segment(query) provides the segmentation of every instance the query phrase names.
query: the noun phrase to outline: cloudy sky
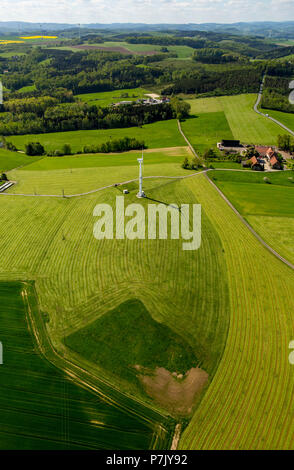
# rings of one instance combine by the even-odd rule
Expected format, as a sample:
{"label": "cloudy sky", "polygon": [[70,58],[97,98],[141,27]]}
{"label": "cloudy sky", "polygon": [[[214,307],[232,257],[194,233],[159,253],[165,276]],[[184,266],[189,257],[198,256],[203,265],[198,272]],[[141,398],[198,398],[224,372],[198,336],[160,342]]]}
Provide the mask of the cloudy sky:
{"label": "cloudy sky", "polygon": [[270,20],[275,21],[294,20],[294,0],[45,0],[0,0],[0,21],[25,21],[38,22],[93,23],[132,22],[157,23],[193,23],[214,22],[227,23],[241,21],[261,21]]}

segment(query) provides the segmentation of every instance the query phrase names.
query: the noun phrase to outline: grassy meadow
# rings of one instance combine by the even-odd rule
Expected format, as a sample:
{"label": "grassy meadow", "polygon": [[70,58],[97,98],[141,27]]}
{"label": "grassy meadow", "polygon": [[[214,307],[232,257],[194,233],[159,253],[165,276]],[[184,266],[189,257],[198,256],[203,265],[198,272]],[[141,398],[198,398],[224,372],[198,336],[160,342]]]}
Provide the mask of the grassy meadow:
{"label": "grassy meadow", "polygon": [[[62,196],[63,191],[65,195],[80,194],[88,191],[92,191],[105,186],[138,178],[138,164],[137,159],[142,153],[134,151],[120,154],[102,154],[61,157],[45,157],[23,168],[8,172],[9,179],[18,182],[6,192],[12,194],[45,194]],[[144,176],[160,176],[169,177],[186,176],[196,172],[192,170],[185,170],[181,168],[181,163],[185,157],[191,159],[191,153],[188,147],[178,147],[165,149],[146,150],[144,154]],[[153,179],[147,179],[143,183],[149,187],[155,184]]]}
{"label": "grassy meadow", "polygon": [[51,150],[60,148],[66,143],[70,144],[73,152],[78,152],[86,145],[98,145],[112,139],[119,139],[126,136],[136,138],[144,141],[148,148],[163,148],[185,146],[186,144],[178,129],[176,120],[170,120],[168,121],[162,121],[138,127],[100,130],[88,130],[29,135],[10,136],[7,139],[15,144],[18,149],[24,150],[25,144],[31,141],[40,142],[45,148],[45,150]]}
{"label": "grassy meadow", "polygon": [[257,173],[239,172],[224,172],[219,171],[209,173],[210,178],[214,181],[239,211],[268,244],[289,261],[294,262],[294,247],[293,238],[294,216],[294,187],[292,171],[279,172],[265,175],[270,180],[270,184],[266,184],[263,179],[265,176]]}
{"label": "grassy meadow", "polygon": [[152,445],[154,427],[140,418],[109,404],[99,397],[78,385],[61,371],[54,367],[36,352],[36,345],[27,322],[27,307],[23,299],[23,292],[28,290],[31,303],[36,303],[32,283],[10,282],[0,282],[0,335],[4,353],[4,362],[1,366],[0,383],[0,405],[1,409],[0,422],[0,445],[2,449],[15,450],[54,450],[115,449],[119,447],[123,449],[148,448]]}
{"label": "grassy meadow", "polygon": [[[26,170],[31,171],[45,171],[65,169],[86,168],[128,166],[138,166],[137,159],[142,156],[142,151],[130,151],[116,154],[92,154],[78,155],[59,157],[45,157],[33,163],[29,164]],[[185,157],[191,157],[191,153],[188,147],[176,147],[174,148],[144,150],[144,165],[156,165],[181,163]]]}
{"label": "grassy meadow", "polygon": [[200,153],[209,148],[216,148],[216,144],[223,139],[229,139],[233,138],[239,140],[243,143],[251,144],[270,145],[276,145],[278,135],[282,132],[279,126],[254,112],[253,107],[256,101],[256,94],[245,94],[244,95],[216,97],[200,99],[191,99],[187,100],[191,106],[191,113],[192,117],[188,119],[182,124],[182,128],[193,145]]}
{"label": "grassy meadow", "polygon": [[[147,53],[154,52],[161,53],[162,46],[158,45],[148,44],[131,44],[123,41],[117,42],[111,41],[107,41],[101,44],[97,44],[97,46],[108,47],[110,48],[115,47],[122,47],[132,53],[139,53],[144,55],[144,53],[149,54]],[[168,52],[172,52],[177,54],[178,58],[183,59],[189,58],[193,55],[194,49],[188,46],[183,46],[177,45],[171,46],[167,46]]]}
{"label": "grassy meadow", "polygon": [[293,289],[294,276],[293,271],[264,249],[217,193],[204,176],[189,179],[185,182],[194,193],[206,214],[219,234],[222,241],[226,259],[229,288],[229,303],[231,311],[229,332],[224,353],[212,384],[208,389],[181,439],[179,449],[292,449],[294,444],[292,431],[292,409],[294,378],[293,369],[289,362],[289,342],[294,338],[294,330],[292,314],[294,306]]}
{"label": "grassy meadow", "polygon": [[[108,92],[101,92],[84,94],[76,95],[76,99],[77,98],[92,105],[96,105],[102,107],[106,107],[114,103],[121,101],[136,101],[137,99],[148,98],[144,95],[148,94],[148,91],[142,88],[133,88],[129,89],[116,90]],[[121,97],[126,94],[130,95],[127,97]]]}
{"label": "grassy meadow", "polygon": [[[209,374],[208,384],[196,401],[195,412],[180,441],[179,449],[194,448],[293,448],[292,434],[287,432],[291,424],[293,374],[288,361],[288,343],[294,336],[294,331],[291,313],[294,307],[292,289],[294,279],[291,271],[262,247],[215,191],[203,175],[181,181],[150,180],[145,189],[150,200],[139,201],[144,205],[153,200],[168,203],[200,203],[202,207],[202,244],[197,252],[183,252],[180,240],[94,240],[93,235],[93,209],[98,202],[113,204],[119,189],[111,188],[93,195],[74,199],[2,197],[0,201],[1,232],[0,243],[3,265],[1,276],[2,280],[34,279],[41,312],[46,312],[47,334],[60,355],[80,365],[94,377],[110,382],[114,388],[123,391],[135,400],[140,399],[155,410],[163,412],[162,406],[153,401],[128,375],[133,365],[125,363],[126,374],[118,373],[115,354],[112,363],[95,362],[92,348],[85,349],[84,336],[88,335],[90,325],[97,325],[107,323],[121,305],[135,298],[145,306],[144,321],[153,332],[154,324],[150,319],[173,332],[192,350],[199,366]],[[140,349],[145,340],[143,330],[141,337],[138,331],[132,363],[139,358],[143,364],[150,364],[150,351],[157,350],[152,344]],[[126,333],[135,327],[121,318],[119,322]],[[135,186],[127,197],[128,202],[137,202]],[[291,191],[290,180],[275,186]],[[65,338],[75,338],[75,345],[67,348]],[[249,178],[247,173],[238,172],[238,177]],[[24,170],[24,177],[37,172]],[[99,336],[92,335],[91,341],[100,341]],[[121,348],[110,341],[109,348]],[[283,173],[276,173],[273,177],[282,178]],[[252,185],[263,188],[263,183]],[[219,177],[223,172],[214,172]],[[256,178],[262,175],[249,174]],[[233,176],[235,172],[224,172]],[[234,419],[241,415],[243,420]]]}
{"label": "grassy meadow", "polygon": [[[202,217],[203,238],[201,249],[195,252],[182,251],[182,240],[95,240],[93,236],[93,210],[98,202],[114,205],[116,196],[122,194],[115,187],[91,196],[69,199],[2,197],[0,201],[1,231],[1,252],[7,256],[3,262],[1,276],[7,280],[20,276],[24,279],[34,279],[41,311],[46,313],[47,331],[54,346],[63,357],[67,357],[99,378],[112,383],[116,388],[162,412],[161,406],[151,400],[137,384],[130,380],[128,374],[136,364],[135,359],[139,358],[142,364],[162,364],[156,354],[159,333],[177,339],[179,346],[174,348],[175,359],[167,359],[165,366],[182,372],[183,363],[177,366],[183,347],[196,358],[195,363],[208,373],[211,381],[216,370],[225,345],[229,319],[225,258],[220,239],[204,213]],[[87,357],[79,356],[77,344],[74,351],[64,346],[64,339],[81,332],[96,320],[103,324],[108,321],[105,315],[130,299],[139,299],[149,313],[143,320],[152,333],[148,346],[140,349],[140,355],[124,365],[125,373],[117,373],[116,354],[98,362],[91,360],[94,355],[81,352]],[[147,188],[149,199],[142,201],[144,205],[162,200],[166,203],[197,202],[184,182],[157,181]],[[124,320],[124,329],[126,336],[131,335],[135,324]],[[144,328],[137,331],[137,344],[146,342]],[[129,202],[137,202],[135,187],[127,197]],[[123,343],[117,344],[113,336],[109,347],[124,348]],[[84,339],[81,335],[80,348]],[[190,358],[185,366],[191,364]],[[140,290],[143,282],[144,290]]]}
{"label": "grassy meadow", "polygon": [[[267,109],[263,111],[265,111],[272,117],[276,119],[285,125],[290,129],[294,131],[294,113],[287,113],[274,110],[269,110]],[[282,129],[281,129],[280,133],[282,134],[284,133]],[[294,110],[294,105],[293,107],[293,112]]]}
{"label": "grassy meadow", "polygon": [[[204,174],[185,179],[159,178],[143,180],[148,199],[137,200],[137,182],[125,183],[130,192],[125,198],[125,203],[154,204],[202,204],[202,242],[198,251],[183,251],[182,240],[95,239],[93,210],[98,203],[108,203],[114,208],[117,195],[122,195],[122,187],[110,187],[93,194],[75,198],[21,197],[15,193],[51,195],[75,194],[138,178],[137,151],[117,155],[90,155],[42,158],[22,168],[9,171],[9,177],[18,183],[0,197],[0,248],[2,256],[2,269],[0,275],[4,289],[19,282],[34,281],[38,304],[32,315],[43,342],[50,343],[58,355],[49,354],[47,359],[61,369],[66,369],[68,364],[79,365],[80,380],[90,380],[101,393],[88,399],[87,391],[78,387],[79,381],[69,381],[51,365],[52,387],[62,378],[63,401],[57,403],[64,411],[67,427],[63,426],[57,446],[111,448],[112,444],[129,449],[129,439],[139,448],[153,447],[162,448],[170,444],[170,430],[178,416],[164,403],[153,398],[139,379],[142,374],[148,376],[158,369],[185,374],[191,367],[198,367],[208,375],[208,383],[195,395],[189,423],[181,437],[178,449],[292,449],[294,442],[291,431],[294,377],[288,358],[288,344],[294,338],[293,315],[293,272],[264,248],[222,199]],[[264,174],[249,172],[212,171],[208,174],[264,239],[290,261],[293,257],[293,191],[292,172],[279,172],[266,175],[272,184],[263,182]],[[182,123],[183,130],[195,148],[202,152],[223,138],[236,138],[244,142],[275,144],[280,128],[252,111],[255,94],[200,100],[190,100],[194,116]],[[175,121],[166,121],[137,128],[70,132],[32,136],[15,136],[8,139],[22,149],[27,141],[39,141],[49,150],[70,143],[75,153],[85,144],[95,144],[127,135],[143,139],[149,148],[145,153],[144,176],[185,176],[192,174],[179,166],[185,155],[190,155]],[[11,446],[19,447],[14,414],[4,418],[11,428]],[[86,393],[75,401],[81,403],[87,420],[85,425],[77,406],[67,399],[72,395]],[[2,308],[1,341],[12,327]],[[37,396],[41,419],[53,405]],[[28,397],[32,390],[31,380],[38,391],[38,378],[27,372]],[[41,424],[38,432],[46,444],[50,440],[51,420],[47,436]],[[33,338],[17,333],[19,342],[25,337],[26,347]],[[93,445],[92,426],[101,431]],[[28,324],[19,322],[18,326],[25,332]],[[75,440],[75,433],[82,434],[83,442]],[[40,370],[40,363],[32,363],[33,370]],[[186,381],[175,377],[178,386]],[[138,415],[126,413],[131,409],[138,411]],[[115,396],[115,408],[108,405]],[[108,434],[108,424],[116,431]],[[25,416],[31,426],[31,413]],[[18,298],[16,310],[22,312]],[[59,428],[58,417],[52,425]]]}

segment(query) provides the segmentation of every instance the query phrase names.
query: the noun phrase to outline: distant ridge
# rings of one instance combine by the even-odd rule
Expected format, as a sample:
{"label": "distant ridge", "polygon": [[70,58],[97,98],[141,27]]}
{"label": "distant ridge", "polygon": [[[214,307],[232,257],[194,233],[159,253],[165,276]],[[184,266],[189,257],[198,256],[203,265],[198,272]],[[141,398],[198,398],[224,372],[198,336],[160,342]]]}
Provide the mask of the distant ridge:
{"label": "distant ridge", "polygon": [[[258,35],[268,37],[273,37],[294,38],[294,21],[276,22],[264,21],[266,22],[243,22],[223,24],[224,23],[205,23],[199,24],[195,23],[179,24],[167,24],[121,23],[103,24],[99,23],[81,24],[81,28],[88,30],[104,30],[129,31],[157,31],[161,30],[170,31],[188,31],[225,32],[236,34],[249,35]],[[0,21],[0,34],[16,33],[25,32],[65,31],[78,28],[78,24],[62,23],[34,23],[18,21]]]}

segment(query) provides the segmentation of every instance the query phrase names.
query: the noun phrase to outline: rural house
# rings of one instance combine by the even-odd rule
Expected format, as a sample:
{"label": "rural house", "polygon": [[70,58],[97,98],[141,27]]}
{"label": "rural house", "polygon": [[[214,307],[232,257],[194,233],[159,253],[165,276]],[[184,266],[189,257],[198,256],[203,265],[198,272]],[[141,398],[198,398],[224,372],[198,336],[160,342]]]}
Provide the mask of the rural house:
{"label": "rural house", "polygon": [[254,156],[250,159],[251,163],[251,168],[256,171],[263,171],[264,169],[264,165],[260,159],[258,159]]}
{"label": "rural house", "polygon": [[273,169],[280,170],[282,169],[282,163],[277,159],[275,155],[273,155],[270,159],[270,164]]}

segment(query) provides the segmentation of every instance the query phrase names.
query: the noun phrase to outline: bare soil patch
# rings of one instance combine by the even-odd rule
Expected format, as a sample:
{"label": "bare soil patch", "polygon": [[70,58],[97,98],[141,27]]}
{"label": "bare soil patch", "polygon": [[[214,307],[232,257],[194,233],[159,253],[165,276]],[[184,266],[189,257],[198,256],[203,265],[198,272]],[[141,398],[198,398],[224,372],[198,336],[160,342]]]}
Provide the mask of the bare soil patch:
{"label": "bare soil patch", "polygon": [[72,47],[76,49],[87,50],[99,50],[113,52],[119,52],[125,54],[129,54],[127,55],[133,54],[132,51],[129,50],[123,47],[117,46],[113,47],[109,47],[93,45],[78,45]]}
{"label": "bare soil patch", "polygon": [[132,51],[128,49],[121,46],[112,46],[106,47],[108,46],[90,45],[78,45],[74,46],[71,46],[76,49],[87,50],[91,50],[91,49],[95,50],[99,50],[111,52],[118,52],[123,54],[134,55],[146,55],[151,56],[159,53],[157,52],[159,51]]}
{"label": "bare soil patch", "polygon": [[157,368],[153,371],[148,370],[138,365],[135,367],[139,373],[138,377],[143,385],[146,393],[162,406],[179,415],[184,416],[191,414],[194,404],[199,393],[207,382],[208,378],[208,374],[203,370],[199,368],[192,368],[185,374],[172,373],[164,368]]}

